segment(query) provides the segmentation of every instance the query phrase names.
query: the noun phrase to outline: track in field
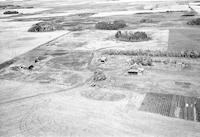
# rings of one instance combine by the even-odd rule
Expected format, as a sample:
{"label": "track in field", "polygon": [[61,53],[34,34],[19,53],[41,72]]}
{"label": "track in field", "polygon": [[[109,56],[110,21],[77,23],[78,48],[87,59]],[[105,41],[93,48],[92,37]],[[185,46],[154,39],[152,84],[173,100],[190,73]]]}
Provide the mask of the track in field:
{"label": "track in field", "polygon": [[143,101],[139,110],[153,113],[157,113],[162,115],[172,117],[179,118],[187,120],[196,121],[200,122],[200,99],[193,97],[189,97],[177,95],[169,94],[151,93],[147,93]]}

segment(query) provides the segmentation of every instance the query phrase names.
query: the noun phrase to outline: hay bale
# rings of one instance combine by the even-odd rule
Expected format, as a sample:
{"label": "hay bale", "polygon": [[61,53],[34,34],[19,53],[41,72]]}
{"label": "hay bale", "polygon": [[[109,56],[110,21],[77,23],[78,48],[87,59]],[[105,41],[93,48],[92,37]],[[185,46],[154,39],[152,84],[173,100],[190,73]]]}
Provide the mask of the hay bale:
{"label": "hay bale", "polygon": [[48,32],[57,30],[61,30],[62,28],[60,25],[53,22],[40,22],[38,23],[37,23],[33,25],[32,26],[32,27],[28,29],[28,32]]}
{"label": "hay bale", "polygon": [[133,42],[146,41],[152,39],[149,37],[148,36],[145,32],[141,32],[137,31],[138,32],[132,33],[130,30],[129,32],[127,31],[123,32],[119,31],[115,34],[115,38],[117,38],[117,39],[122,41]]}
{"label": "hay bale", "polygon": [[200,18],[197,18],[193,19],[187,22],[188,25],[200,25]]}
{"label": "hay bale", "polygon": [[123,28],[127,26],[125,22],[122,20],[117,20],[112,22],[108,22],[102,21],[104,22],[98,22],[95,26],[96,29],[107,30],[117,30]]}
{"label": "hay bale", "polygon": [[17,11],[6,11],[2,14],[19,14],[19,12]]}
{"label": "hay bale", "polygon": [[94,72],[93,81],[97,82],[95,81],[101,81],[106,80],[106,76],[103,72],[102,70],[97,70]]}

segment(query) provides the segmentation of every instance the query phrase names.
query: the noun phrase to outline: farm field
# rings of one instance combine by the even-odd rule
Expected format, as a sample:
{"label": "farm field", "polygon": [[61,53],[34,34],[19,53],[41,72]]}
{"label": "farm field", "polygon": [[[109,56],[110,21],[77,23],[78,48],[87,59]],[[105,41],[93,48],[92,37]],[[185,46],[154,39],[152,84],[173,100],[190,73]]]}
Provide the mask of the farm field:
{"label": "farm field", "polygon": [[181,96],[177,95],[167,94],[149,93],[147,94],[146,94],[145,98],[141,106],[140,110],[149,112],[156,113],[166,116],[167,116],[184,119],[187,120],[195,121],[199,122],[199,98]]}
{"label": "farm field", "polygon": [[193,1],[189,3],[185,1],[157,0],[136,1],[128,0],[105,0],[101,1],[91,0],[84,1],[80,0],[49,0],[41,1],[37,0],[5,1],[0,1],[0,125],[0,137],[112,137],[200,137],[200,51],[199,38],[200,30],[199,1]]}
{"label": "farm field", "polygon": [[195,28],[193,29],[177,29],[179,30],[174,29],[170,30],[169,35],[170,36],[169,39],[169,46],[168,50],[180,50],[178,51],[185,50],[199,50],[199,38],[195,36],[198,36],[199,34],[199,30]]}

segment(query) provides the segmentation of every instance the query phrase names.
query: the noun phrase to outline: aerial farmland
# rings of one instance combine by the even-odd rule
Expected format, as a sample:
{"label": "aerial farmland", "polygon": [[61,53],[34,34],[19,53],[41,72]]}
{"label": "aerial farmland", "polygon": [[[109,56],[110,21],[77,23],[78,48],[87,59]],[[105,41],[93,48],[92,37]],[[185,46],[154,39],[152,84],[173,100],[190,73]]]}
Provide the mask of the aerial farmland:
{"label": "aerial farmland", "polygon": [[200,1],[165,0],[62,0],[0,0],[0,137],[200,137],[200,13]]}

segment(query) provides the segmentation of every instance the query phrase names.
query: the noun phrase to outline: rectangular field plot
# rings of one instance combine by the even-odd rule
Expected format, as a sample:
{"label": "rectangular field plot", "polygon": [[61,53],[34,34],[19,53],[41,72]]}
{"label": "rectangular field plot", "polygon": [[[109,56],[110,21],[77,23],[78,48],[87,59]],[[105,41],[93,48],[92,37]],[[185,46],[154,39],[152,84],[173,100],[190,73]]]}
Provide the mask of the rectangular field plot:
{"label": "rectangular field plot", "polygon": [[200,99],[193,97],[189,97],[177,95],[169,94],[150,93],[147,93],[143,101],[139,110],[148,112],[160,114],[166,116],[184,119],[187,120],[196,121],[200,122]]}
{"label": "rectangular field plot", "polygon": [[199,41],[199,37],[200,33],[199,29],[193,28],[195,29],[170,29],[169,34],[169,41],[168,50],[172,51],[176,51],[191,50],[198,50],[196,51],[200,50]]}

